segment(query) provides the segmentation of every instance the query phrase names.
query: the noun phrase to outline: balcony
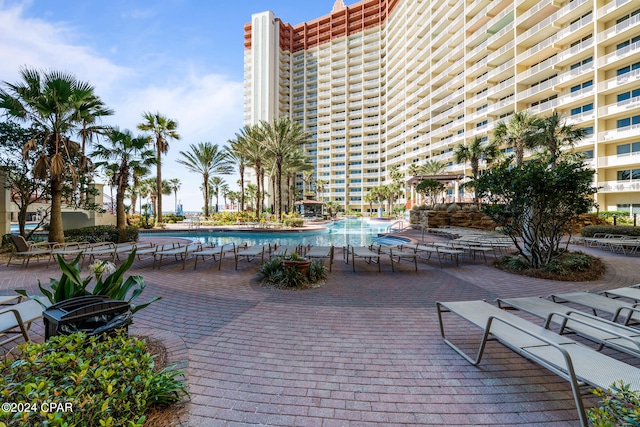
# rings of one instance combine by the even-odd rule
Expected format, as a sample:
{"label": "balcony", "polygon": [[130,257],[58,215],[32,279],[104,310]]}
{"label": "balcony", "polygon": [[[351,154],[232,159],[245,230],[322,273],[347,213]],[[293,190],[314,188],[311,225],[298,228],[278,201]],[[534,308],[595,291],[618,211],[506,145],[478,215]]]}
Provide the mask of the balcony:
{"label": "balcony", "polygon": [[640,191],[640,180],[630,180],[628,181],[609,181],[601,182],[597,183],[599,188],[598,193],[614,192],[623,192]]}
{"label": "balcony", "polygon": [[630,155],[616,155],[603,157],[599,157],[597,160],[598,167],[617,167],[634,166],[640,164],[640,153],[634,153]]}
{"label": "balcony", "polygon": [[599,67],[603,68],[612,65],[629,57],[640,52],[640,41],[638,41],[608,54],[603,57],[598,59]]}
{"label": "balcony", "polygon": [[614,104],[601,107],[598,110],[599,116],[604,116],[621,113],[626,113],[630,110],[640,107],[640,96],[621,101]]}
{"label": "balcony", "polygon": [[636,137],[640,132],[640,124],[633,125],[615,129],[598,133],[598,140],[606,142],[626,138]]}
{"label": "balcony", "polygon": [[640,69],[636,69],[629,72],[612,78],[598,84],[598,88],[601,93],[615,89],[620,88],[621,86],[636,82],[636,81],[640,80]]}

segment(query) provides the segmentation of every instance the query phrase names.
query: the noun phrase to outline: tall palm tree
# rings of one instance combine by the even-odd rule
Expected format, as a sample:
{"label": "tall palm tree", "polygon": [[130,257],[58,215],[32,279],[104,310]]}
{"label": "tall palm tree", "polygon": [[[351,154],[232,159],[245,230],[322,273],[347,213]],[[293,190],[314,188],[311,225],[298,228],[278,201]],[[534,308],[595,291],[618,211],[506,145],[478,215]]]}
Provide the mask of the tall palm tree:
{"label": "tall palm tree", "polygon": [[[471,168],[473,180],[477,180],[479,173],[479,163],[483,158],[489,165],[498,157],[500,152],[496,145],[492,143],[484,144],[480,138],[476,137],[468,145],[460,144],[454,148],[454,161],[457,163],[464,163],[469,162]],[[477,197],[474,193],[474,201],[477,201]]]}
{"label": "tall palm tree", "polygon": [[257,206],[253,205],[255,201],[257,204],[258,196],[257,198],[258,190],[258,186],[253,184],[246,184],[244,194],[245,200],[250,206],[255,206],[257,212]]}
{"label": "tall palm tree", "polygon": [[245,175],[245,169],[249,166],[248,160],[244,152],[245,151],[243,145],[247,143],[241,135],[236,134],[236,138],[228,141],[229,145],[226,148],[227,155],[229,162],[237,167],[240,178],[239,182],[240,186],[240,210],[244,212],[244,206],[245,202],[244,197]]}
{"label": "tall palm tree", "polygon": [[190,150],[186,152],[180,151],[179,154],[183,157],[177,160],[177,162],[187,167],[190,172],[197,173],[202,176],[202,186],[204,194],[204,213],[205,217],[209,217],[209,203],[210,199],[209,192],[209,185],[211,174],[228,174],[232,173],[232,167],[228,160],[227,153],[219,148],[219,146],[210,142],[200,142],[198,145],[190,144]]}
{"label": "tall palm tree", "polygon": [[144,121],[138,125],[138,129],[142,131],[146,131],[152,134],[153,142],[155,147],[157,160],[157,174],[156,193],[158,196],[156,202],[156,220],[155,225],[159,227],[162,223],[162,187],[162,168],[161,155],[167,153],[169,148],[169,141],[173,139],[179,140],[181,136],[177,133],[178,123],[174,120],[170,119],[162,115],[158,112],[153,113],[149,112],[144,112],[143,117]]}
{"label": "tall palm tree", "polygon": [[208,184],[209,190],[213,196],[214,194],[216,199],[215,212],[217,213],[219,209],[219,196],[223,189],[226,185],[225,181],[221,177],[215,176],[210,178]]}
{"label": "tall palm tree", "polygon": [[260,132],[262,133],[265,144],[269,153],[273,159],[276,183],[275,188],[277,200],[277,218],[282,221],[282,176],[287,158],[296,150],[301,148],[303,144],[309,142],[309,136],[304,130],[301,125],[287,117],[276,118],[270,123],[262,121],[260,125]]}
{"label": "tall palm tree", "polygon": [[538,130],[540,126],[540,121],[526,111],[521,111],[513,114],[508,122],[500,121],[496,124],[494,131],[494,143],[499,147],[505,145],[514,149],[515,166],[522,166],[524,159],[524,155],[525,149],[535,147],[539,141],[538,136]]}
{"label": "tall palm tree", "polygon": [[32,174],[36,179],[49,180],[51,193],[51,208],[48,241],[53,242],[64,242],[64,235],[62,225],[62,196],[64,183],[70,179],[74,188],[80,173],[76,165],[89,165],[80,150],[81,146],[69,138],[77,132],[82,122],[81,112],[88,102],[97,98],[93,86],[86,82],[81,81],[71,74],[57,71],[41,71],[34,69],[25,68],[20,71],[22,81],[14,84],[4,82],[5,88],[0,89],[0,109],[5,109],[8,116],[31,124],[37,131],[37,136],[23,146],[23,155],[37,157]]}
{"label": "tall palm tree", "polygon": [[[106,116],[113,115],[115,111],[106,107],[99,97],[93,96],[84,103],[79,113],[81,118],[81,127],[77,133],[81,140],[81,151],[83,156],[85,156],[87,144],[93,142],[95,136],[100,135],[104,135],[109,132],[110,128],[99,123],[100,118]],[[86,197],[86,184],[85,179],[86,175],[82,173],[79,183],[79,199],[80,205],[83,205]]]}
{"label": "tall palm tree", "polygon": [[433,159],[431,159],[424,163],[420,168],[421,172],[425,175],[438,175],[442,173],[446,167],[445,163],[441,161]]}
{"label": "tall palm tree", "polygon": [[316,179],[315,184],[316,193],[320,195],[320,199],[318,200],[324,201],[325,197],[324,198],[325,187],[327,183],[325,180],[317,180]]}
{"label": "tall palm tree", "polygon": [[95,165],[106,167],[114,171],[113,178],[113,182],[116,188],[116,225],[117,229],[124,230],[126,227],[126,215],[124,205],[125,194],[129,185],[129,181],[133,170],[138,167],[147,167],[155,164],[156,160],[154,152],[148,149],[149,138],[141,135],[136,137],[128,130],[121,131],[117,128],[113,128],[107,135],[108,144],[98,144],[93,151],[92,156],[104,160]]}
{"label": "tall palm tree", "polygon": [[[245,126],[235,135],[238,142],[237,147],[246,159],[248,165],[255,170],[256,178],[256,186],[255,190],[256,194],[256,219],[260,219],[263,205],[262,200],[264,192],[263,188],[265,169],[267,163],[268,153],[267,149],[264,143],[264,139],[262,134],[259,130],[259,125]],[[245,196],[250,192],[244,192]]]}
{"label": "tall palm tree", "polygon": [[311,173],[311,179],[313,179],[313,173],[314,167],[307,155],[306,155],[302,149],[298,149],[291,153],[286,162],[285,169],[284,169],[287,179],[287,192],[288,196],[287,200],[287,204],[290,212],[292,210],[295,202],[296,190],[296,177],[302,172],[304,180],[305,175]]}
{"label": "tall palm tree", "polygon": [[171,189],[174,193],[174,208],[176,215],[178,211],[177,197],[177,193],[178,191],[181,187],[182,181],[178,178],[173,178],[168,181]]}
{"label": "tall palm tree", "polygon": [[484,144],[480,138],[476,137],[468,145],[460,144],[454,148],[454,161],[457,163],[465,163],[469,161],[474,181],[479,176],[479,162],[484,159],[488,164],[492,163],[499,155],[499,150],[493,143]]}
{"label": "tall palm tree", "polygon": [[[158,181],[156,177],[151,177],[145,179],[142,183],[143,188],[140,194],[144,197],[149,197],[151,204],[152,210],[157,204],[157,200],[163,195],[170,195],[172,191],[170,186],[167,180],[161,180],[161,186],[160,193],[157,192],[157,183]],[[157,218],[157,211],[153,213]]]}
{"label": "tall palm tree", "polygon": [[305,184],[304,192],[306,193],[308,187],[309,193],[312,191],[312,186],[314,182],[315,176],[314,177],[315,172],[313,167],[312,169],[304,171],[303,174],[303,181]]}
{"label": "tall palm tree", "polygon": [[136,212],[135,207],[140,190],[140,183],[143,178],[147,176],[150,172],[149,167],[143,166],[138,166],[133,168],[132,173],[131,199],[132,209],[132,213],[134,216]]}
{"label": "tall palm tree", "polygon": [[576,128],[571,125],[566,124],[566,122],[557,111],[554,111],[551,116],[541,119],[538,124],[539,128],[538,140],[538,146],[542,146],[549,159],[550,164],[555,167],[557,160],[561,155],[563,147],[571,147],[586,136],[586,131],[581,128]]}

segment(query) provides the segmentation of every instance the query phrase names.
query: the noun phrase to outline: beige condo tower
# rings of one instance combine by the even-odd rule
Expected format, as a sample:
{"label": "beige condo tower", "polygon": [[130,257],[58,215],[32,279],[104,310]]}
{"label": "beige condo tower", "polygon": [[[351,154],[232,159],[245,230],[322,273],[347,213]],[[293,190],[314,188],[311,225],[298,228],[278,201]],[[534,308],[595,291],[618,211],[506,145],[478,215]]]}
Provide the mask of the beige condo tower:
{"label": "beige condo tower", "polygon": [[[251,23],[245,25],[245,124],[285,115],[302,124],[315,141],[304,148],[316,166],[316,179],[326,182],[324,197],[355,211],[369,212],[369,204],[363,199],[371,187],[390,182],[389,171],[394,166],[407,173],[412,164],[420,165],[431,159],[445,162],[445,173],[470,175],[468,165],[454,163],[453,148],[477,137],[490,139],[497,121],[507,121],[513,112],[525,110],[546,117],[555,110],[589,134],[574,150],[584,152],[596,174],[599,191],[595,198],[601,210],[629,210],[640,214],[640,1],[634,0],[365,0],[349,6],[338,0],[330,13],[312,21],[292,26],[268,11],[252,15]],[[463,193],[450,189],[452,200],[466,197]],[[415,203],[410,192],[402,202]]]}

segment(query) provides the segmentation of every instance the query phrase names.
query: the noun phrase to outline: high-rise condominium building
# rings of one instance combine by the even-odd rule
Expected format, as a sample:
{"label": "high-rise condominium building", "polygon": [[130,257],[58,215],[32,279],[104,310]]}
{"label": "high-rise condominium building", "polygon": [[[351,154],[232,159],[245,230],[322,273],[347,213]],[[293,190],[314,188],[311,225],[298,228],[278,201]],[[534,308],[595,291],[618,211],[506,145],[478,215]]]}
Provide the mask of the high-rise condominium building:
{"label": "high-rise condominium building", "polygon": [[277,116],[288,116],[302,124],[315,141],[305,148],[316,166],[316,179],[325,182],[325,196],[349,209],[368,211],[370,205],[363,199],[371,187],[390,182],[390,170],[395,167],[408,174],[412,165],[420,165],[430,160],[444,161],[447,173],[470,175],[468,165],[454,163],[453,148],[477,137],[490,139],[497,122],[508,121],[513,112],[527,110],[536,116],[548,116],[556,109],[569,123],[586,130],[588,136],[573,149],[584,153],[595,171],[599,193],[595,196],[601,210],[630,210],[640,213],[640,0],[365,0],[347,7],[338,0],[330,13],[312,21],[291,26],[268,12],[254,14],[245,28],[245,123],[251,124]]}

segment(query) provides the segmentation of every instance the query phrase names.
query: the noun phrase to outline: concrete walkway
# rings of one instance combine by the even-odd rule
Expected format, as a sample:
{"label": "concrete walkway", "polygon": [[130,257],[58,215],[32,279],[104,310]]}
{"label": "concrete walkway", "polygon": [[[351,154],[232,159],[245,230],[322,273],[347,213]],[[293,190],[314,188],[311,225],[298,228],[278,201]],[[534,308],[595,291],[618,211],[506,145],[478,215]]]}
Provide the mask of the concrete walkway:
{"label": "concrete walkway", "polygon": [[[160,337],[167,345],[172,360],[188,370],[191,401],[188,405],[188,426],[327,426],[522,425],[566,426],[579,425],[569,383],[497,344],[491,342],[479,367],[471,366],[441,341],[434,302],[543,295],[553,292],[606,289],[640,282],[640,258],[615,255],[594,249],[579,248],[602,257],[609,267],[605,279],[593,283],[571,283],[532,279],[503,273],[486,265],[465,260],[457,267],[449,264],[440,270],[435,262],[420,263],[416,273],[411,263],[403,262],[393,274],[386,258],[379,274],[376,267],[358,261],[355,274],[343,262],[340,250],[325,287],[304,291],[286,291],[261,288],[254,277],[260,264],[241,262],[236,272],[231,259],[223,261],[221,272],[209,261],[194,271],[192,260],[183,272],[181,263],[167,263],[159,270],[152,270],[150,261],[136,262],[130,273],[143,275],[147,284],[142,300],[158,295],[164,298],[138,314],[132,332]],[[25,268],[0,266],[0,295],[19,287],[37,293],[37,278],[59,277],[58,269],[41,262]],[[460,335],[471,350],[481,336],[463,322],[451,333]],[[606,350],[610,354],[640,367],[640,362]],[[35,340],[42,340],[42,326],[35,326]],[[421,233],[412,231],[405,234],[418,239]],[[586,406],[594,406],[596,400],[589,400]]]}

